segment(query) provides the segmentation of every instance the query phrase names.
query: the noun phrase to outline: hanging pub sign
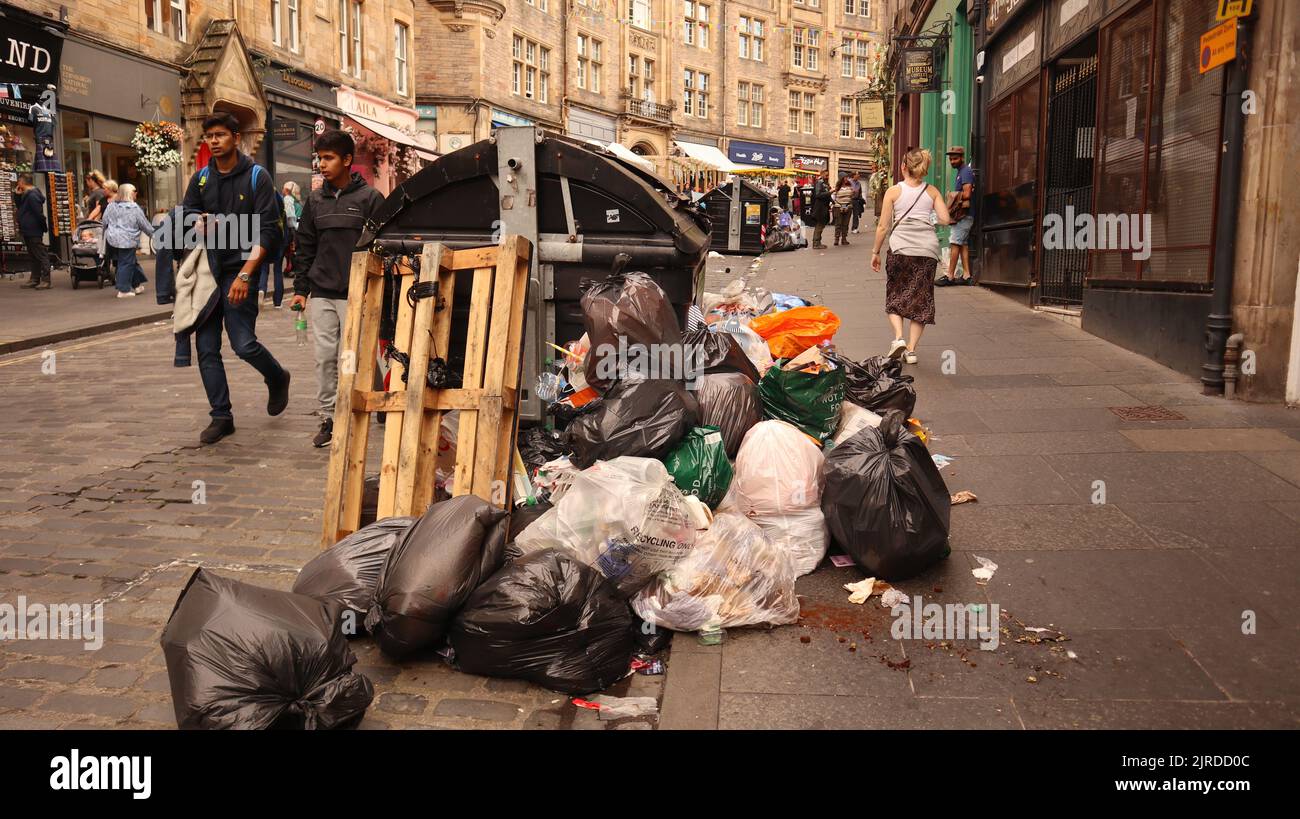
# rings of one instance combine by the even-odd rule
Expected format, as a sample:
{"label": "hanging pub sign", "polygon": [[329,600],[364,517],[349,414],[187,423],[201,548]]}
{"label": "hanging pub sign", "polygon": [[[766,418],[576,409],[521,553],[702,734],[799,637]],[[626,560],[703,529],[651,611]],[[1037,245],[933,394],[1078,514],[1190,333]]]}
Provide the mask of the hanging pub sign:
{"label": "hanging pub sign", "polygon": [[940,77],[938,69],[937,49],[931,45],[926,47],[909,47],[902,49],[897,86],[898,93],[904,94],[934,92],[940,90]]}
{"label": "hanging pub sign", "polygon": [[856,100],[858,124],[859,128],[868,130],[875,129],[882,129],[886,127],[883,101],[879,99],[860,98]]}

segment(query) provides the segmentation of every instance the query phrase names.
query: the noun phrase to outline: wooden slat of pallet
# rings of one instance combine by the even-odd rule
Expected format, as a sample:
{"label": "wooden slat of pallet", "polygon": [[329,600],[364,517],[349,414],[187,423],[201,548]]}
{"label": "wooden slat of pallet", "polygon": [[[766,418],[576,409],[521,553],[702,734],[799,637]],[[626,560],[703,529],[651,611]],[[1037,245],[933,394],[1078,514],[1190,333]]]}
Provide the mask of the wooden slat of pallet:
{"label": "wooden slat of pallet", "polygon": [[[340,348],[343,354],[334,422],[334,434],[326,483],[326,498],[322,526],[322,549],[331,545],[340,537],[340,532],[355,530],[359,517],[364,481],[364,457],[369,414],[355,409],[351,403],[356,382],[370,384],[373,377],[374,365],[373,349],[377,341],[378,328],[376,320],[366,321],[372,307],[377,318],[383,293],[371,295],[368,290],[370,272],[381,264],[379,259],[367,252],[353,253],[350,274],[350,292],[361,296],[361,306],[348,311]],[[350,517],[352,505],[356,507],[356,518]],[[361,455],[359,466],[355,455],[358,450]],[[355,495],[355,503],[348,502]]]}
{"label": "wooden slat of pallet", "polygon": [[[437,439],[436,433],[432,440],[423,440],[424,397],[427,389],[427,375],[432,339],[432,321],[436,305],[434,299],[419,299],[416,304],[410,339],[409,362],[409,375],[405,390],[406,404],[398,465],[396,503],[397,509],[408,510],[413,514],[421,514],[425,510],[415,504],[415,487],[418,461],[431,452],[436,459]],[[444,246],[440,243],[429,243],[423,247],[422,270],[436,271],[440,269]]]}
{"label": "wooden slat of pallet", "polygon": [[444,257],[444,268],[458,270],[475,269],[496,266],[498,254],[498,247],[490,246],[486,247],[457,250],[448,257]]}
{"label": "wooden slat of pallet", "polygon": [[[464,389],[482,389],[484,382],[484,371],[488,369],[486,356],[488,352],[487,335],[490,330],[492,285],[495,268],[474,269],[463,379]],[[474,493],[478,431],[480,427],[481,400],[475,407],[461,411],[459,421],[456,464],[453,495],[457,496]]]}
{"label": "wooden slat of pallet", "polygon": [[[385,391],[353,390],[353,411],[384,412],[402,415],[407,407],[404,391]],[[483,393],[482,389],[471,390],[457,389],[453,390],[432,390],[425,392],[424,409],[443,411],[477,409]],[[503,408],[511,409],[516,406],[517,388],[502,388]],[[386,423],[394,423],[391,419]]]}
{"label": "wooden slat of pallet", "polygon": [[[435,490],[437,462],[437,449],[445,407],[443,403],[452,403],[449,399],[456,395],[456,391],[448,390],[432,391],[434,411],[426,411],[422,419],[421,442],[430,442],[431,449],[424,449],[416,465],[415,500],[422,512],[433,501]],[[445,259],[448,254],[445,248],[442,257],[443,261],[437,266],[431,266],[431,260],[426,256],[422,258],[422,270],[432,271],[437,276],[439,300],[443,305],[443,309],[435,311],[432,321],[432,352],[445,360],[449,358],[450,339],[456,276],[455,271],[447,269]]]}
{"label": "wooden slat of pallet", "polygon": [[494,494],[493,482],[501,479],[502,473],[498,472],[498,452],[503,413],[501,394],[505,383],[507,355],[512,326],[512,314],[520,237],[508,236],[503,241],[497,259],[495,272],[486,360],[495,364],[486,369],[483,376],[483,394],[478,412],[478,424],[483,433],[476,442],[471,492],[491,502],[505,503],[506,494],[504,485]]}
{"label": "wooden slat of pallet", "polygon": [[[385,426],[383,451],[381,462],[379,491],[377,507],[377,520],[395,515],[398,461],[406,413],[388,416]],[[414,312],[406,298],[408,292],[415,283],[413,272],[404,261],[398,269],[399,283],[398,313],[394,336],[394,342],[399,350],[405,352],[409,351]],[[390,386],[400,387],[405,369],[399,361],[393,359],[390,366]],[[402,397],[401,404],[405,404],[403,391],[399,390],[395,394]],[[365,411],[374,412],[369,406]]]}
{"label": "wooden slat of pallet", "polygon": [[[513,470],[515,449],[513,445],[518,429],[518,409],[514,399],[518,392],[523,361],[521,354],[529,280],[531,267],[529,253],[523,252],[514,259],[514,284],[508,317],[510,332],[504,362],[519,361],[518,367],[507,367],[502,391],[508,422],[501,423],[498,434],[497,464],[494,474],[509,476]],[[510,480],[507,476],[505,508],[510,509]],[[521,240],[520,249],[526,251]]]}

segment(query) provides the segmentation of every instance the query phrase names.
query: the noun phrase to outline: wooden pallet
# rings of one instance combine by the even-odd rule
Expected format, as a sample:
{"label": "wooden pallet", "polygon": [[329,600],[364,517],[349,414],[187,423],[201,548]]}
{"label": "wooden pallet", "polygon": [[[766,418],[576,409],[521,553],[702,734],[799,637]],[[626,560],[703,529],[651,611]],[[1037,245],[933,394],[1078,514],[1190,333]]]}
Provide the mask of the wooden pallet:
{"label": "wooden pallet", "polygon": [[[405,260],[398,265],[399,299],[394,345],[409,356],[410,382],[402,384],[403,365],[393,360],[388,391],[370,391],[378,364],[376,354],[383,301],[384,277],[383,258],[371,252],[353,254],[347,319],[340,345],[340,376],[323,520],[322,549],[359,528],[371,414],[387,412],[381,461],[377,518],[422,514],[434,500],[439,434],[445,411],[460,410],[452,495],[475,494],[503,508],[509,508],[526,301],[532,246],[523,236],[507,235],[498,246],[453,251],[440,243],[425,243],[420,258],[420,282],[437,281],[437,298],[417,299],[413,308],[406,296],[416,282],[415,272]],[[472,276],[471,298],[461,389],[433,389],[423,376],[432,357],[447,357],[453,337],[452,306],[457,277]]]}

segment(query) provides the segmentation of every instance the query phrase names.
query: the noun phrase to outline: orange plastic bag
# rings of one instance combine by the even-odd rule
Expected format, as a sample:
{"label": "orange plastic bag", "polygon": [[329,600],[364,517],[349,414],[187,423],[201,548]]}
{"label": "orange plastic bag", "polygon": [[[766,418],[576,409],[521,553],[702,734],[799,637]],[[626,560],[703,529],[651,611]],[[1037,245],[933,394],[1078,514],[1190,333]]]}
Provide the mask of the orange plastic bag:
{"label": "orange plastic bag", "polygon": [[830,310],[824,306],[797,307],[782,312],[756,317],[750,323],[750,328],[767,341],[770,350],[774,358],[794,358],[808,349],[833,336],[841,324],[840,319]]}

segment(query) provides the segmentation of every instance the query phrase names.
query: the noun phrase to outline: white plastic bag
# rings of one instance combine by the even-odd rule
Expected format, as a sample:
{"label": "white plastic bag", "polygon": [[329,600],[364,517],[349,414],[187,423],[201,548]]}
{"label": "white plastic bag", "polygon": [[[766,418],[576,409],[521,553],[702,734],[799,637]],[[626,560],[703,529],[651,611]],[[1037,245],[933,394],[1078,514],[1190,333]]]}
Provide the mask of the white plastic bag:
{"label": "white plastic bag", "polygon": [[782,421],[771,420],[758,423],[747,434],[738,454],[731,488],[717,512],[736,511],[760,526],[774,545],[788,552],[793,562],[797,577],[814,570],[826,554],[828,535],[820,504],[822,490],[824,456],[813,440],[792,425]]}
{"label": "white plastic bag", "polygon": [[810,437],[791,424],[777,420],[767,420],[754,425],[745,436],[736,458],[735,473],[730,489],[744,514],[784,514],[790,511],[819,507],[823,482],[824,454]]}
{"label": "white plastic bag", "polygon": [[729,319],[719,324],[714,328],[731,334],[737,341],[747,356],[759,372],[760,378],[773,364],[770,349],[766,341],[748,326],[737,319]]}
{"label": "white plastic bag", "polygon": [[515,546],[524,554],[548,548],[564,549],[612,580],[621,593],[628,597],[688,555],[696,545],[697,534],[683,495],[675,486],[662,461],[624,456],[601,462],[571,476],[570,485],[554,507],[527,528],[515,541]]}
{"label": "white plastic bag", "polygon": [[704,532],[692,553],[637,594],[632,601],[632,607],[643,620],[677,631],[709,630],[761,624],[782,625],[797,622],[800,609],[794,590],[795,580],[794,565],[787,551],[772,545],[758,526],[735,512],[716,516],[710,530]]}
{"label": "white plastic bag", "polygon": [[855,434],[868,426],[878,428],[883,420],[881,416],[850,401],[846,400],[841,403],[837,432],[824,448],[828,450],[843,443]]}

